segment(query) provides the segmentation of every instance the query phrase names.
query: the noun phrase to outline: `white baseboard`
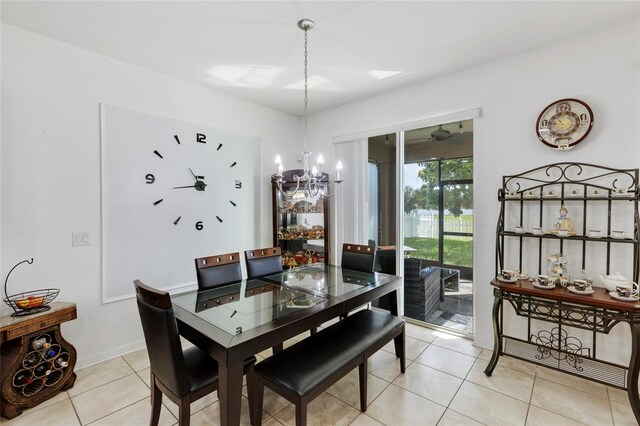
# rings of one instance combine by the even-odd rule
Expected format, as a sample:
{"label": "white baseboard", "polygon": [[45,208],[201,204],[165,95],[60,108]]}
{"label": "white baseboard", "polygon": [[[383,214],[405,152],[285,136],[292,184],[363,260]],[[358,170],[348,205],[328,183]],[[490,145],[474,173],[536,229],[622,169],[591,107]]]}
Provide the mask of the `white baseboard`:
{"label": "white baseboard", "polygon": [[128,353],[145,347],[146,345],[144,340],[139,340],[128,344],[117,347],[113,347],[108,350],[86,357],[79,357],[75,368],[76,370],[88,367]]}
{"label": "white baseboard", "polygon": [[475,338],[473,344],[474,346],[486,349],[492,351],[493,351],[494,343],[493,339],[483,339]]}

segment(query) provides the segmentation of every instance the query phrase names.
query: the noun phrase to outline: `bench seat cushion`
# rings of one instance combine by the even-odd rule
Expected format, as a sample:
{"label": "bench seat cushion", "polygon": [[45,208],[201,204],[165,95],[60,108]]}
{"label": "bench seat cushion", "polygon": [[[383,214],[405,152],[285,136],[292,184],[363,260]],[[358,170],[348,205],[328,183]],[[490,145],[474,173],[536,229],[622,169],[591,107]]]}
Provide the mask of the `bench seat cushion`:
{"label": "bench seat cushion", "polygon": [[395,316],[370,310],[362,310],[323,330],[257,364],[254,371],[269,381],[276,383],[301,397],[306,395],[340,369],[358,357],[362,356],[371,347],[390,333],[403,325],[404,321]]}

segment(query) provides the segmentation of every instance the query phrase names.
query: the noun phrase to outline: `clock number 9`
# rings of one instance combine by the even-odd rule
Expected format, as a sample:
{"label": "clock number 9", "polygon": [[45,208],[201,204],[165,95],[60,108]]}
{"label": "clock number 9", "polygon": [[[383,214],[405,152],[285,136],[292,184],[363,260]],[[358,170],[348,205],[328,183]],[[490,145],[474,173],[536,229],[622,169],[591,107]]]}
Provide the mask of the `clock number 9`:
{"label": "clock number 9", "polygon": [[146,178],[146,183],[149,184],[153,184],[155,181],[155,176],[152,174],[148,174],[144,177]]}
{"label": "clock number 9", "polygon": [[198,230],[202,230],[204,226],[203,225],[202,221],[198,221],[195,225],[195,228]]}

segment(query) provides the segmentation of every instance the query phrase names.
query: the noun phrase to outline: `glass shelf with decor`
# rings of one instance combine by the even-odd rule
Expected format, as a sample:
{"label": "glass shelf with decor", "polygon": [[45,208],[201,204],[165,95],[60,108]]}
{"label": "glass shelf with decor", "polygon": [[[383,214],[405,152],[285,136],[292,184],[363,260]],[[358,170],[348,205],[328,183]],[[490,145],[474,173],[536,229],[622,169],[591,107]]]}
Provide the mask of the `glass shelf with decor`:
{"label": "glass shelf with decor", "polygon": [[303,170],[288,170],[283,172],[282,192],[278,187],[277,183],[272,179],[273,236],[273,245],[282,248],[283,267],[288,268],[313,263],[329,263],[329,203],[328,198],[321,195],[329,193],[329,175],[325,173],[322,174],[320,194],[314,196],[307,193],[301,188],[296,192],[297,185],[294,175],[301,175]]}

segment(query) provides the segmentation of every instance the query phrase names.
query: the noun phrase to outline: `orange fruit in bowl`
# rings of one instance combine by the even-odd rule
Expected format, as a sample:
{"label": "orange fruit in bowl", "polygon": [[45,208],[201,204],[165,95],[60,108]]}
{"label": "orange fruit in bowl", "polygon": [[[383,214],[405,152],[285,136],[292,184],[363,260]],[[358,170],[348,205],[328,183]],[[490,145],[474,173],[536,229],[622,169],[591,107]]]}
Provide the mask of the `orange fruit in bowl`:
{"label": "orange fruit in bowl", "polygon": [[19,299],[15,301],[16,306],[19,308],[23,309],[29,307],[30,303],[30,300],[28,299]]}
{"label": "orange fruit in bowl", "polygon": [[42,306],[44,302],[44,297],[40,296],[39,297],[29,296],[28,299],[29,299],[29,303],[28,304],[30,308],[36,308]]}

